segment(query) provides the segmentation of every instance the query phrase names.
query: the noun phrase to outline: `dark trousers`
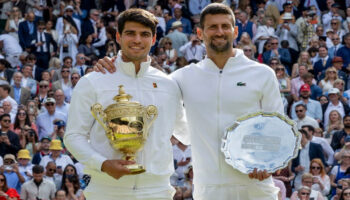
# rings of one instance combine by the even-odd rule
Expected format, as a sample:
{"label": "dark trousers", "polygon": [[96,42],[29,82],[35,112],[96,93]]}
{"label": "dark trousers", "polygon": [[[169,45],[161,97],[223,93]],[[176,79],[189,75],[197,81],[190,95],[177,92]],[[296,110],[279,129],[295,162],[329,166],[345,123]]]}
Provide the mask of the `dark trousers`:
{"label": "dark trousers", "polygon": [[48,52],[35,52],[36,58],[37,60],[36,65],[41,68],[44,69],[48,69],[49,67],[50,53]]}

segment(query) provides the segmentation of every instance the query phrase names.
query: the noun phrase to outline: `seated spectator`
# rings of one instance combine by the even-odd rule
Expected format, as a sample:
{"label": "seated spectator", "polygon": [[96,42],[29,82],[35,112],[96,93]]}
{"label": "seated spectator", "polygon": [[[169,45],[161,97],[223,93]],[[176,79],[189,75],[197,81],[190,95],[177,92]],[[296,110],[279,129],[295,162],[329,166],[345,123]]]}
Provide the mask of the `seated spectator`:
{"label": "seated spectator", "polygon": [[65,101],[65,96],[62,90],[61,89],[57,89],[54,94],[54,97],[56,101],[56,110],[59,112],[63,113],[68,116],[68,112],[70,104],[66,102]]}
{"label": "seated spectator", "polygon": [[303,104],[299,104],[295,106],[295,112],[297,117],[298,118],[293,120],[296,121],[298,129],[302,128],[302,126],[307,125],[311,125],[313,127],[317,128],[319,127],[318,123],[315,119],[311,117],[306,115],[307,110],[307,106]]}
{"label": "seated spectator", "polygon": [[20,147],[19,136],[15,133],[10,130],[10,122],[11,124],[10,115],[8,114],[4,114],[0,116],[0,121],[1,129],[0,127],[1,132],[0,139],[0,155],[3,156],[6,154],[11,154],[16,155],[19,150],[21,149]]}
{"label": "seated spectator", "polygon": [[331,88],[333,88],[334,83],[337,78],[338,80],[337,70],[333,67],[328,67],[325,73],[325,77],[319,82],[319,87],[322,89],[323,93],[324,94],[328,93]]}
{"label": "seated spectator", "polygon": [[329,177],[326,173],[325,167],[320,159],[312,159],[310,163],[310,172],[313,176],[313,181],[312,188],[313,190],[321,192],[325,199],[327,196],[330,190],[330,181]]}
{"label": "seated spectator", "polygon": [[49,150],[51,139],[47,137],[43,137],[40,141],[40,143],[39,147],[38,152],[34,154],[32,161],[32,163],[36,165],[40,163],[42,158],[43,157],[50,154],[50,150]]}
{"label": "seated spectator", "polygon": [[289,162],[287,167],[284,168],[280,170],[278,170],[274,173],[272,175],[274,180],[279,180],[283,182],[286,190],[286,197],[290,198],[290,197],[292,193],[292,188],[291,181],[295,178],[295,174],[291,171],[290,166],[291,166],[291,162]]}
{"label": "seated spectator", "polygon": [[96,48],[92,45],[93,40],[93,36],[94,34],[84,36],[87,38],[81,37],[80,40],[78,50],[78,52],[83,54],[89,57],[93,55],[97,55],[96,52],[98,52]]}
{"label": "seated spectator", "polygon": [[[303,78],[306,73],[308,73],[306,66],[307,65],[300,65],[298,66],[299,76],[297,77],[292,79],[291,82],[291,92],[293,99],[295,102],[300,100],[299,97],[299,91],[302,85],[305,84]],[[312,83],[316,84],[316,82],[313,78]]]}
{"label": "seated spectator", "polygon": [[293,64],[292,69],[292,73],[291,77],[294,78],[298,76],[299,76],[299,72],[298,67],[299,65],[303,65],[306,66],[307,71],[309,71],[313,69],[313,66],[311,62],[309,53],[307,51],[303,51],[301,52],[300,53],[297,62],[298,63]]}
{"label": "seated spectator", "polygon": [[44,176],[44,169],[43,167],[39,165],[35,165],[32,171],[33,175],[33,179],[28,181],[23,184],[21,191],[21,199],[25,200],[40,199],[52,199],[54,198],[56,189],[54,184],[50,181],[43,178]]}
{"label": "seated spectator", "polygon": [[[261,54],[263,53],[263,47],[264,45],[270,37],[277,37],[275,34],[275,30],[273,26],[273,19],[270,17],[265,17],[263,23],[264,23],[263,25],[259,25],[257,29],[257,33],[253,39],[254,43],[258,42],[258,53]],[[239,42],[238,45],[240,44]],[[249,37],[249,34],[248,35]]]}
{"label": "seated spectator", "polygon": [[307,186],[302,186],[297,192],[297,198],[295,199],[302,200],[310,200],[311,189]]}
{"label": "seated spectator", "polygon": [[247,45],[251,47],[253,51],[254,55],[257,52],[256,47],[253,42],[250,36],[247,32],[243,32],[245,33],[242,33],[241,38],[238,42],[237,44],[237,48],[238,48],[242,49],[243,47],[243,46]]}
{"label": "seated spectator", "polygon": [[49,62],[49,67],[47,71],[51,72],[50,73],[52,78],[51,77],[52,82],[54,82],[60,79],[61,63],[60,59],[56,57],[52,57]]}
{"label": "seated spectator", "polygon": [[61,180],[65,181],[63,183],[62,188],[66,193],[67,194],[69,199],[85,200],[84,193],[83,195],[83,191],[80,187],[79,179],[77,175],[74,175],[70,176],[64,177],[66,178]]}
{"label": "seated spectator", "polygon": [[11,85],[11,89],[10,96],[15,100],[18,105],[25,105],[27,101],[31,98],[31,91],[27,88],[22,86],[22,80],[23,76],[21,72],[15,72],[13,76],[13,84]]}
{"label": "seated spectator", "polygon": [[331,145],[334,151],[335,150],[342,148],[344,144],[344,140],[347,135],[350,135],[350,116],[347,115],[343,117],[343,124],[344,128],[343,129],[338,131],[334,133],[332,138]]}
{"label": "seated spectator", "polygon": [[61,174],[57,173],[56,174],[57,168],[55,162],[51,161],[49,162],[48,162],[45,168],[45,173],[44,178],[51,181],[55,184],[56,190],[59,190],[61,188],[62,176]]}
{"label": "seated spectator", "polygon": [[12,124],[11,125],[10,129],[15,133],[20,136],[26,124],[28,126],[36,132],[34,132],[37,136],[37,128],[35,124],[35,123],[30,122],[30,120],[27,112],[26,109],[22,108],[19,108],[16,116],[15,119],[14,123]]}
{"label": "seated spectator", "polygon": [[340,114],[337,110],[332,110],[327,117],[328,119],[328,123],[326,127],[325,128],[325,132],[324,134],[326,139],[330,140],[333,136],[335,132],[342,130],[343,128],[342,116]]}
{"label": "seated spectator", "polygon": [[14,155],[12,154],[6,154],[4,157],[4,165],[0,167],[1,172],[6,178],[8,187],[10,188],[14,188],[18,193],[20,193],[21,187],[21,183],[22,185],[25,181],[24,174],[19,171],[18,165]]}
{"label": "seated spectator", "polygon": [[[190,41],[181,47],[180,50],[188,62],[192,60],[197,60],[199,61],[203,59],[206,54],[206,50],[204,45],[199,39],[196,35],[191,35]],[[165,48],[165,52],[167,52],[167,48]],[[174,63],[176,60],[175,58]]]}
{"label": "seated spectator", "polygon": [[50,82],[46,81],[47,80],[42,80],[38,85],[38,93],[37,95],[39,99],[40,104],[42,104],[43,105],[47,98],[47,94],[50,89]]}
{"label": "seated spectator", "polygon": [[31,96],[34,96],[36,94],[37,90],[37,86],[36,82],[33,78],[32,72],[33,70],[31,65],[29,64],[24,64],[24,66],[22,68],[22,76],[23,74],[22,81],[22,87],[24,87],[30,90],[31,94]]}
{"label": "seated spectator", "polygon": [[345,82],[341,79],[339,78],[335,80],[333,86],[335,88],[339,89],[340,93],[341,101],[348,104],[350,98],[349,94],[344,92],[345,84]]}
{"label": "seated spectator", "polygon": [[288,66],[291,64],[291,56],[288,50],[286,49],[280,48],[278,47],[279,43],[278,39],[276,38],[271,38],[269,42],[271,45],[271,50],[267,51],[264,53],[263,54],[263,60],[266,65],[272,57],[278,57],[283,65]]}
{"label": "seated spectator", "polygon": [[64,30],[63,34],[59,34],[58,42],[57,42],[59,47],[60,45],[59,53],[61,62],[63,62],[63,58],[69,56],[74,59],[72,63],[75,64],[75,56],[78,52],[77,47],[79,41],[78,38],[78,32],[77,27],[72,24],[72,21],[69,21],[69,19],[65,17],[63,17],[64,28],[62,29]]}
{"label": "seated spectator", "polygon": [[4,177],[4,174],[0,173],[0,200],[20,200],[20,197],[16,190],[13,188],[9,188],[7,184],[7,180],[5,175]]}
{"label": "seated spectator", "polygon": [[7,19],[5,27],[5,31],[10,35],[14,37],[17,41],[19,40],[18,35],[18,31],[19,23],[20,23],[25,20],[24,19],[22,16],[22,13],[18,7],[12,7],[11,13]]}
{"label": "seated spectator", "polygon": [[314,75],[312,73],[308,72],[309,73],[304,74],[302,78],[304,80],[305,84],[308,84],[310,86],[311,94],[310,98],[313,100],[318,100],[322,95],[322,90],[318,85],[313,83],[314,79]]}
{"label": "seated spectator", "polygon": [[342,57],[343,61],[343,71],[346,67],[347,68],[350,63],[350,33],[346,33],[344,36],[344,40],[345,44],[343,47],[339,48],[336,54],[336,56]]}
{"label": "seated spectator", "polygon": [[[311,189],[307,192],[307,188],[312,188],[313,182],[313,175],[309,173],[306,173],[302,175],[302,183],[300,187],[295,189],[297,189],[297,191],[294,191],[290,199],[293,200],[298,200],[299,197],[303,196],[307,196],[311,199],[319,200],[323,200],[324,199],[321,192]],[[306,193],[303,195],[303,190]],[[301,200],[306,198],[300,198]]]}
{"label": "seated spectator", "polygon": [[11,65],[7,60],[3,59],[0,58],[0,77],[2,80],[6,80],[9,83],[11,81],[14,71],[11,66]]}
{"label": "seated spectator", "polygon": [[328,50],[326,46],[320,46],[318,50],[318,56],[319,60],[314,63],[314,76],[318,79],[316,80],[321,80],[321,76],[324,71],[326,71],[326,77],[327,75],[327,69],[332,66],[332,60],[328,55]]}
{"label": "seated spectator", "polygon": [[14,117],[10,119],[14,119],[14,118],[17,113],[17,109],[18,105],[16,101],[11,97],[10,98],[11,87],[7,84],[4,84],[0,85],[0,106],[3,106],[3,104],[5,101],[9,102],[12,107],[10,110],[11,111],[7,114],[12,114],[10,115]]}
{"label": "seated spectator", "polygon": [[282,65],[278,65],[275,70],[276,75],[279,82],[279,87],[281,95],[285,109],[285,113],[287,113],[288,101],[287,99],[291,96],[290,95],[291,87],[290,80],[286,72],[285,71],[285,67]]}
{"label": "seated spectator", "polygon": [[319,98],[319,100],[322,107],[323,105],[329,103],[328,97],[325,95],[321,95]]}
{"label": "seated spectator", "polygon": [[176,5],[174,9],[174,17],[168,21],[167,20],[166,28],[167,34],[172,28],[172,26],[175,21],[180,21],[183,26],[183,33],[187,34],[185,35],[190,35],[192,32],[191,24],[190,20],[182,16],[182,12],[181,8],[183,8],[179,5]]}
{"label": "seated spectator", "polygon": [[185,145],[179,141],[173,147],[174,160],[175,160],[177,168],[175,169],[175,173],[176,173],[178,178],[178,182],[177,185],[183,185],[183,184],[185,180],[185,172],[188,168],[190,166],[191,158],[191,150],[190,146]]}
{"label": "seated spectator", "polygon": [[340,196],[340,200],[350,200],[350,187],[346,187],[348,188],[344,188],[342,191]]}
{"label": "seated spectator", "polygon": [[81,77],[85,75],[85,71],[87,67],[87,65],[85,65],[86,61],[86,60],[90,60],[90,58],[89,58],[82,53],[78,53],[76,56],[76,63],[74,67],[74,70],[78,71],[80,73]]}
{"label": "seated spectator", "polygon": [[334,196],[335,195],[337,186],[340,180],[344,178],[350,178],[350,174],[346,174],[347,169],[350,167],[350,150],[344,149],[340,151],[340,163],[333,167],[330,173],[330,180],[332,188],[332,196]]}
{"label": "seated spectator", "polygon": [[[177,50],[173,48],[171,39],[167,37],[164,37],[160,40],[159,45],[162,49],[163,47],[166,57],[166,65],[171,66],[174,64],[178,56],[178,54]],[[186,58],[186,53],[187,52],[183,51],[183,56],[184,54]],[[181,52],[182,49],[183,45],[180,49]]]}
{"label": "seated spectator", "polygon": [[32,172],[33,164],[30,162],[31,158],[29,151],[26,149],[21,149],[18,153],[17,157],[18,161],[18,166],[20,173],[24,174],[25,175],[24,177],[27,181],[31,179],[33,175],[32,176]]}
{"label": "seated spectator", "polygon": [[[43,157],[40,162],[40,165],[46,167],[47,163],[51,161],[55,162],[55,163],[58,169],[59,168],[63,169],[69,164],[73,164],[73,162],[70,157],[66,155],[61,152],[63,150],[61,141],[59,140],[52,140],[49,147],[50,151],[50,154]],[[59,171],[58,173],[60,173]]]}

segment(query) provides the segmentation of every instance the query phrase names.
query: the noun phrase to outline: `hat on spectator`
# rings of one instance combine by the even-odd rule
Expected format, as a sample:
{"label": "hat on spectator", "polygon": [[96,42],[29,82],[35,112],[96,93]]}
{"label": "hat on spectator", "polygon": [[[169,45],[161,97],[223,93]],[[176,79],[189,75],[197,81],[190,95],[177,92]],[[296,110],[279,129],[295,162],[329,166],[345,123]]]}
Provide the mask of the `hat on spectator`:
{"label": "hat on spectator", "polygon": [[51,142],[51,139],[48,137],[45,137],[41,138],[40,142],[43,142],[44,140],[48,140],[48,142]]}
{"label": "hat on spectator", "polygon": [[338,88],[331,88],[330,90],[329,88],[328,94],[339,94],[340,92]]}
{"label": "hat on spectator", "polygon": [[336,3],[334,3],[330,6],[333,8],[341,8],[340,4]]}
{"label": "hat on spectator", "polygon": [[284,14],[282,18],[284,20],[294,19],[292,18],[292,14],[288,12],[284,13]]}
{"label": "hat on spectator", "polygon": [[30,153],[29,150],[25,149],[21,149],[18,153],[18,159],[31,159]]}
{"label": "hat on spectator", "polygon": [[301,92],[306,91],[311,91],[310,86],[307,84],[303,84],[300,89],[299,91]]}
{"label": "hat on spectator", "polygon": [[334,32],[333,31],[332,29],[328,29],[327,28],[326,33],[330,32]]}
{"label": "hat on spectator", "polygon": [[182,6],[181,5],[177,3],[176,5],[175,3],[174,9],[178,8],[181,9],[182,9]]}
{"label": "hat on spectator", "polygon": [[54,103],[55,105],[56,102],[54,98],[50,97],[45,100],[45,104],[50,103]]}
{"label": "hat on spectator", "polygon": [[342,57],[336,56],[335,56],[332,61],[332,63],[340,62],[343,63],[343,61]]}
{"label": "hat on spectator", "polygon": [[5,160],[9,159],[15,162],[16,164],[16,160],[14,155],[12,154],[7,154],[5,155],[3,160]]}
{"label": "hat on spectator", "polygon": [[49,150],[62,150],[63,149],[62,146],[61,141],[56,139],[54,140],[52,140],[50,144]]}
{"label": "hat on spectator", "polygon": [[180,21],[176,21],[172,23],[172,27],[170,28],[174,29],[182,26],[182,22]]}
{"label": "hat on spectator", "polygon": [[345,144],[347,142],[350,142],[350,136],[348,135],[347,135],[344,140]]}
{"label": "hat on spectator", "polygon": [[74,10],[73,6],[69,5],[64,8],[64,13],[66,10],[70,10],[74,11]]}

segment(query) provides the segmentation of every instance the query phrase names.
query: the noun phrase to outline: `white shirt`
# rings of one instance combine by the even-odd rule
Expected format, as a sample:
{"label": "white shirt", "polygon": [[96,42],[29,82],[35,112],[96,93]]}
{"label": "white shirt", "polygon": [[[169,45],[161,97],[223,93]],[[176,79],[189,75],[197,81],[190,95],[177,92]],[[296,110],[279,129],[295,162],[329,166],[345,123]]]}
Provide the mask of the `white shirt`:
{"label": "white shirt", "polygon": [[206,50],[204,44],[202,43],[199,44],[194,46],[192,45],[192,41],[191,41],[180,47],[179,51],[183,54],[187,61],[193,60],[194,59],[198,61],[202,60],[206,53]]}
{"label": "white shirt", "polygon": [[334,161],[334,151],[331,147],[327,140],[324,138],[313,136],[311,142],[316,143],[321,145],[325,156],[327,157],[327,161],[326,161],[329,166],[333,165]]}
{"label": "white shirt", "polygon": [[0,106],[3,106],[3,102],[6,101],[10,102],[10,103],[12,107],[12,108],[9,114],[10,114],[11,118],[11,123],[14,123],[14,120],[17,113],[18,104],[17,103],[12,97],[8,96],[7,97],[1,100],[0,101]]}
{"label": "white shirt", "polygon": [[2,34],[1,36],[0,34],[0,41],[4,42],[3,43],[3,47],[2,50],[4,51],[5,55],[18,55],[22,53],[22,49],[15,37],[11,36],[13,35],[6,34]]}
{"label": "white shirt", "polygon": [[40,46],[37,46],[37,50],[35,51],[40,52],[41,52],[41,47],[43,50],[43,52],[47,52],[48,50],[46,44],[45,45],[46,39],[45,34],[46,33],[42,32],[37,31],[37,40],[38,42],[42,42],[44,44]]}
{"label": "white shirt", "polygon": [[[64,140],[65,145],[74,156],[78,160],[86,167],[84,171],[92,176],[92,182],[93,186],[88,187],[89,191],[96,192],[108,191],[110,195],[134,194],[137,195],[138,191],[132,188],[142,188],[148,192],[163,191],[170,187],[170,176],[174,171],[172,151],[172,147],[170,140],[175,127],[176,131],[187,132],[185,122],[183,118],[182,105],[180,101],[180,92],[176,82],[172,80],[162,72],[150,66],[150,59],[146,62],[141,63],[140,71],[136,75],[133,63],[126,63],[122,61],[121,51],[115,63],[117,70],[114,74],[104,74],[93,72],[81,78],[75,87],[70,105],[68,122]],[[124,85],[125,92],[133,96],[132,101],[140,102],[143,106],[154,105],[158,108],[158,115],[151,128],[145,144],[142,150],[137,153],[136,160],[138,164],[142,164],[145,168],[147,172],[134,176],[125,176],[118,180],[111,177],[101,171],[101,166],[104,161],[108,159],[119,159],[123,156],[121,152],[113,149],[105,135],[105,131],[100,124],[96,122],[90,112],[90,107],[94,104],[98,102],[105,108],[114,102],[112,98],[118,94],[118,85]]]}
{"label": "white shirt", "polygon": [[303,174],[309,172],[310,161],[309,152],[310,142],[308,142],[300,151],[299,161],[300,165],[304,167],[304,171],[301,171],[297,173],[295,178],[294,183],[296,189],[299,189],[301,185],[301,179]]}
{"label": "white shirt", "polygon": [[301,127],[305,125],[310,125],[314,127],[315,128],[319,128],[319,125],[317,121],[313,118],[306,115],[305,116],[303,119],[296,118],[298,119],[295,120],[297,124],[297,128],[299,129],[303,128]]}
{"label": "white shirt", "polygon": [[32,175],[32,169],[34,165],[33,164],[29,162],[26,166],[18,165],[19,172],[24,173],[22,174],[26,174],[26,173],[30,175]]}
{"label": "white shirt", "polygon": [[[221,73],[219,68],[215,65],[213,61],[207,58],[196,64],[192,64],[176,71],[170,75],[177,81],[182,92],[185,107],[190,130],[191,146],[193,162],[192,162],[195,173],[194,180],[194,195],[198,191],[195,189],[204,186],[211,186],[224,184],[239,185],[244,187],[257,184],[259,180],[249,179],[248,175],[241,173],[226,163],[224,155],[221,151],[221,144],[225,129],[234,122],[237,118],[247,114],[261,110],[283,113],[283,105],[279,90],[279,85],[273,70],[267,66],[253,61],[246,57],[241,49],[235,49],[236,53],[235,57],[229,58]],[[174,134],[183,144],[189,144],[189,137],[186,135],[180,135]],[[264,188],[276,189],[273,184],[272,177],[264,181]]]}
{"label": "white shirt", "polygon": [[[184,151],[180,149],[177,145],[174,145],[173,148],[173,152],[174,160],[176,160],[177,162],[186,161],[189,157],[191,160],[191,149],[189,145]],[[185,174],[184,174],[188,168],[188,167],[190,164],[189,162],[187,165],[183,166],[178,166],[176,170],[176,172],[179,178],[185,178]]]}
{"label": "white shirt", "polygon": [[333,105],[331,101],[330,101],[328,105],[324,114],[324,127],[327,127],[329,122],[329,115],[331,111],[336,110],[340,113],[341,117],[342,118],[343,118],[345,114],[344,111],[343,104],[339,101],[338,105],[337,106]]}
{"label": "white shirt", "polygon": [[68,155],[62,154],[55,160],[50,156],[52,155],[47,155],[41,158],[40,165],[46,168],[47,164],[52,161],[53,162],[55,163],[57,167],[59,166],[63,167],[62,168],[63,171],[67,165],[70,164],[74,165],[73,161],[72,160]]}
{"label": "white shirt", "polygon": [[68,115],[68,113],[70,104],[65,102],[64,102],[62,106],[58,106],[56,103],[56,111],[60,112],[66,115],[67,117]]}
{"label": "white shirt", "polygon": [[55,112],[53,115],[51,115],[46,111],[42,112],[44,113],[39,114],[36,120],[36,125],[38,130],[39,140],[44,137],[48,137],[53,133],[54,129],[53,121],[56,119],[58,119],[62,120],[66,122],[67,120],[67,116],[63,113],[56,111]]}

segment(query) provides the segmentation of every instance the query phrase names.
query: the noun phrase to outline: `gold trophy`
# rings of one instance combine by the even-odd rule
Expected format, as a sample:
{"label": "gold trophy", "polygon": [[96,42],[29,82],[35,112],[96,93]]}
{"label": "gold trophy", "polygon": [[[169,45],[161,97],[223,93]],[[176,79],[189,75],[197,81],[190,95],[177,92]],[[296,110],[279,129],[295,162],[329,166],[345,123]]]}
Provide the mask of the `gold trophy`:
{"label": "gold trophy", "polygon": [[[134,101],[129,100],[133,97],[125,93],[123,85],[119,85],[119,94],[112,99],[116,101],[116,103],[109,105],[104,111],[102,105],[98,103],[94,104],[91,108],[91,112],[93,116],[105,130],[107,136],[114,149],[120,151],[124,154],[122,159],[135,161],[135,155],[139,150],[143,148],[146,138],[147,138],[149,129],[155,120],[158,114],[157,107],[153,105],[144,106],[139,103]],[[131,174],[139,174],[146,171],[144,167],[138,163],[125,166],[131,171]]]}

